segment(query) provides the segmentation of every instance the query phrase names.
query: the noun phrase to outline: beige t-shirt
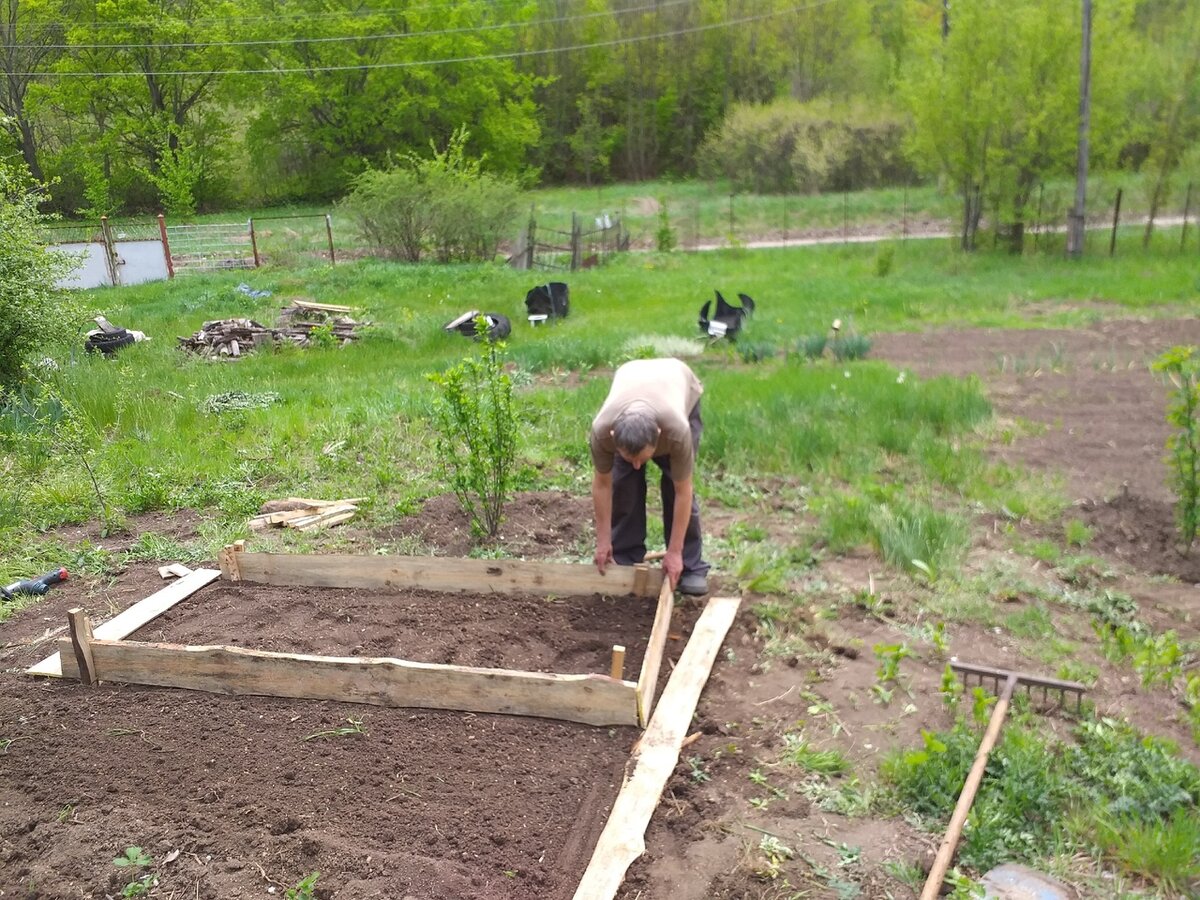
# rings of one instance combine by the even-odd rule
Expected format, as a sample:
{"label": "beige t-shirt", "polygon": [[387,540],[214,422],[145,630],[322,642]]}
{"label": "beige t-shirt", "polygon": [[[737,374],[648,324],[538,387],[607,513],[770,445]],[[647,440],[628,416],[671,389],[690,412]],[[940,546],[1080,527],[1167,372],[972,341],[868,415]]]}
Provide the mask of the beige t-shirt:
{"label": "beige t-shirt", "polygon": [[633,360],[617,368],[609,394],[592,424],[589,440],[593,463],[596,471],[602,474],[611,472],[616,451],[615,442],[611,434],[616,419],[629,409],[643,409],[653,417],[661,431],[654,456],[670,455],[671,479],[679,481],[691,476],[694,468],[694,457],[688,417],[703,392],[702,385],[689,367],[679,359]]}

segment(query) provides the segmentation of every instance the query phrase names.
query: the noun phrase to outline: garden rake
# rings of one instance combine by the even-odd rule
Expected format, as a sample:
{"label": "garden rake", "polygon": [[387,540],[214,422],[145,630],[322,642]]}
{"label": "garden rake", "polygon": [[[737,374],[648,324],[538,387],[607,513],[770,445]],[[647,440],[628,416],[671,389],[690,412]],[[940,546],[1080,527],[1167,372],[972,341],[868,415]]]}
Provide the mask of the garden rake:
{"label": "garden rake", "polygon": [[970,686],[973,676],[980,687],[989,680],[998,699],[957,802],[951,819],[920,896],[920,900],[934,900],[939,894],[944,879],[953,859],[961,833],[983,776],[990,753],[997,740],[1013,694],[1018,686],[1023,685],[1031,698],[1036,688],[1041,688],[1043,701],[1047,703],[1052,693],[1058,697],[1060,706],[1065,706],[1068,693],[1075,695],[1077,712],[1081,707],[1085,686],[1076,682],[1047,678],[1027,673],[953,661],[949,664],[962,678],[965,685]]}

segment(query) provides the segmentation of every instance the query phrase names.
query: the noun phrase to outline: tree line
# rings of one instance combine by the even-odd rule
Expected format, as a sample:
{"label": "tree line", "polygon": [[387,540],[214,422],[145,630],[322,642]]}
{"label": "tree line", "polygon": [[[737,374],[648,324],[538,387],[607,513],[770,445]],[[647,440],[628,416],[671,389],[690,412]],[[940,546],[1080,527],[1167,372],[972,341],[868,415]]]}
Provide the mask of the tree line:
{"label": "tree line", "polygon": [[[340,198],[364,171],[388,168],[397,157],[446,147],[457,129],[467,127],[470,153],[496,174],[529,183],[584,183],[722,174],[755,190],[815,190],[934,178],[963,198],[965,236],[986,207],[998,213],[1018,243],[1034,186],[1045,178],[1068,177],[1074,170],[1080,77],[1081,0],[554,0],[4,0],[0,31],[0,111],[5,133],[35,179],[46,184],[58,211],[87,215],[163,208],[175,212]],[[1163,202],[1179,172],[1200,172],[1200,4],[1187,0],[1094,0],[1092,51],[1092,158],[1094,167],[1147,169],[1154,204]]]}

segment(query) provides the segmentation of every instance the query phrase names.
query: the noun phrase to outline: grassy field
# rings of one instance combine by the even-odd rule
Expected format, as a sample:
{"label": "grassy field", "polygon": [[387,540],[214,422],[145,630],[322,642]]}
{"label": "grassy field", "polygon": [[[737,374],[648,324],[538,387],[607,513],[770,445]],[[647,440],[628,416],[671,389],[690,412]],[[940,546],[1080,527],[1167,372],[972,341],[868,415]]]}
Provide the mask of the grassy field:
{"label": "grassy field", "polygon": [[[1168,316],[1192,307],[1199,287],[1194,261],[1166,248],[1161,249],[1069,262],[1056,256],[960,255],[945,241],[706,253],[634,254],[570,277],[572,316],[552,328],[526,326],[522,301],[532,277],[497,266],[411,267],[367,260],[295,271],[264,268],[248,279],[271,297],[254,299],[236,288],[244,273],[93,292],[87,298],[91,310],[152,337],[109,360],[76,353],[48,375],[62,407],[35,391],[4,408],[0,426],[14,441],[0,485],[0,578],[5,582],[64,563],[81,574],[104,575],[131,559],[212,560],[221,544],[248,535],[246,521],[266,499],[285,496],[371,497],[356,523],[367,529],[394,523],[446,488],[428,425],[434,389],[425,376],[474,352],[471,344],[440,326],[472,307],[509,315],[515,328],[505,352],[518,392],[520,486],[586,493],[590,480],[584,437],[612,367],[629,358],[658,354],[687,356],[706,386],[700,494],[727,507],[752,506],[767,494],[806,515],[812,526],[784,541],[760,526],[740,527],[710,544],[713,560],[745,589],[781,595],[756,608],[773,653],[799,640],[798,598],[789,589],[815,557],[869,544],[894,570],[939,587],[928,595],[929,611],[953,621],[988,621],[960,568],[972,517],[990,512],[1056,524],[1066,502],[1050,480],[988,461],[984,444],[1000,437],[980,385],[973,380],[921,379],[871,359],[810,358],[837,319],[849,336],[940,327],[1076,327],[1113,315]],[[248,317],[267,324],[291,297],[351,305],[372,325],[354,345],[254,354],[236,362],[199,360],[176,347],[176,341],[213,319]],[[1100,730],[1078,750],[1094,779],[1039,756],[1034,725],[1023,718],[1007,739],[1010,758],[1052,780],[1045,790],[1087,800],[1070,839],[1131,846],[1099,812],[1121,781],[1097,762],[1105,747],[1190,794],[1196,770],[1144,758],[1135,737]],[[101,520],[110,531],[140,512],[198,509],[204,518],[197,537],[180,543],[146,531],[130,551],[116,555],[96,541],[66,540],[59,526]],[[889,771],[904,809],[935,816],[942,809],[922,806],[933,778],[951,779],[971,753],[963,731],[931,738],[952,749],[945,769],[931,773],[914,758],[899,756]],[[759,308],[741,345],[707,345],[696,327],[697,311],[714,289],[754,296]],[[1008,832],[976,836],[968,861],[981,867],[1021,844]],[[312,536],[290,533],[255,539],[265,546],[338,548],[337,530]],[[1176,803],[1178,841],[1196,827],[1195,810]],[[261,408],[210,410],[233,391]],[[796,765],[829,766],[798,751]],[[1014,625],[1043,634],[1044,621]],[[1059,849],[1077,846],[1056,832]]]}

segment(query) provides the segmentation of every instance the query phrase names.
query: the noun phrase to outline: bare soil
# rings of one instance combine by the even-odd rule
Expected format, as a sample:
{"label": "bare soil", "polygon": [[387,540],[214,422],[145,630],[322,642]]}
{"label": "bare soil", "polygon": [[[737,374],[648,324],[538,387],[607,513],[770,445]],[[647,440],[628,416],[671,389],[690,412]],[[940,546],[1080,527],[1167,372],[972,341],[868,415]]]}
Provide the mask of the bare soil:
{"label": "bare soil", "polygon": [[[82,604],[101,617],[163,587],[155,567],[142,563],[123,572],[113,587],[73,580],[5,624],[0,718],[6,743],[0,759],[0,896],[63,898],[118,896],[127,879],[111,862],[129,846],[141,846],[153,857],[160,882],[154,896],[225,898],[281,894],[310,872],[321,872],[316,896],[403,898],[570,898],[619,787],[637,729],[598,728],[538,719],[202,693],[31,679],[22,670],[54,649],[51,641],[34,642],[59,628],[69,607]],[[599,596],[557,598],[276,587],[215,582],[147,626],[130,639],[199,644],[221,643],[269,650],[334,655],[395,656],[417,661],[566,673],[607,672],[613,643],[626,645],[626,672],[637,673],[653,620],[653,601]],[[667,655],[673,662],[694,617],[683,610]]]}
{"label": "bare soil", "polygon": [[[73,605],[115,613],[161,586],[154,565],[138,564],[111,581],[69,583],[0,627],[0,738],[9,741],[0,756],[0,897],[93,898],[118,895],[124,883],[110,860],[132,844],[152,853],[163,898],[279,896],[307,872],[321,871],[317,897],[410,899],[570,897],[615,795],[637,731],[594,728],[540,720],[109,686],[93,688],[28,678],[19,671],[48,652],[43,638]],[[844,753],[854,770],[831,784],[870,786],[886,753],[919,745],[921,731],[951,724],[936,694],[945,658],[914,634],[921,591],[864,552],[819,561],[801,586],[814,601],[803,642],[767,645],[748,595],[701,700],[694,731],[647,834],[647,854],[634,865],[619,896],[626,900],[774,900],[785,897],[915,898],[899,867],[927,864],[939,839],[897,818],[830,813],[805,794],[803,773],[781,761],[787,733]],[[996,442],[995,456],[1058,477],[1095,536],[1085,549],[1101,562],[1072,576],[1134,597],[1147,624],[1195,641],[1200,613],[1200,570],[1173,546],[1173,516],[1164,458],[1166,389],[1146,363],[1172,344],[1200,342],[1200,321],[1110,321],[1080,330],[981,330],[878,336],[872,354],[920,376],[979,376],[1010,439]],[[300,591],[214,584],[137,636],[142,639],[217,642],[564,671],[603,671],[608,649],[620,636],[636,662],[649,629],[647,612],[595,597],[554,604],[528,597],[504,601],[425,595],[401,600],[358,591]],[[1057,605],[1047,611],[1070,659],[1099,673],[1087,696],[1100,711],[1177,741],[1183,754],[1200,763],[1177,699],[1161,687],[1144,689],[1130,668],[1103,658],[1086,615]],[[500,547],[526,557],[562,558],[586,552],[590,536],[588,498],[542,491],[524,495],[511,507]],[[1042,607],[1035,596],[997,597],[994,626],[950,624],[948,652],[976,662],[1053,674],[1060,662],[1013,623]],[[420,514],[379,532],[339,531],[343,543],[404,546],[415,541],[439,555],[467,555],[471,544],[465,520],[449,497],[431,500]],[[717,536],[742,523],[764,527],[776,541],[803,538],[805,512],[780,500],[796,493],[772,490],[736,509],[708,503],[706,528]],[[875,643],[905,640],[916,653],[904,662],[904,689],[886,706],[874,701]],[[966,564],[968,574],[1006,563],[1049,574],[1011,552],[1011,539],[982,521]],[[794,851],[770,879],[759,843],[770,835]],[[844,601],[871,583],[887,606],[875,615]],[[700,603],[684,601],[680,631],[667,650],[676,659]],[[1078,898],[1117,896],[1081,873],[1073,880]],[[1047,709],[1046,728],[1065,735],[1071,720]],[[317,735],[349,727],[362,721],[363,734]],[[166,532],[170,520],[133,524]],[[174,533],[182,538],[198,525],[195,516]],[[85,528],[73,539],[96,540]]]}

